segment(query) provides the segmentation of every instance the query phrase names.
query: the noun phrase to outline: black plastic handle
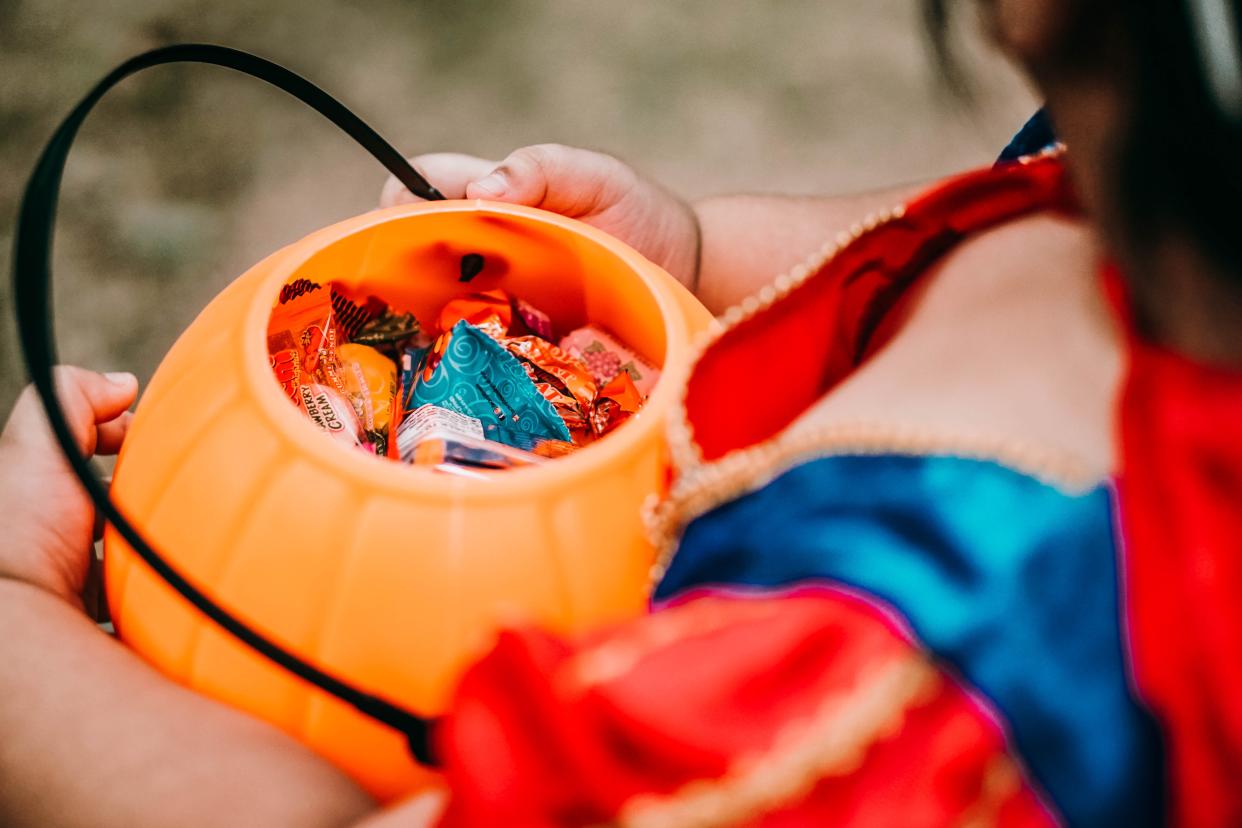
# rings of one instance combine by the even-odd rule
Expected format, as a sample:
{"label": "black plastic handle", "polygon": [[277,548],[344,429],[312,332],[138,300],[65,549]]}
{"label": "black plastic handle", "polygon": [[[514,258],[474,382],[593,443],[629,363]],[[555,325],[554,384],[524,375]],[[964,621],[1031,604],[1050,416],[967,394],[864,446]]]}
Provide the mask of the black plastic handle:
{"label": "black plastic handle", "polygon": [[44,406],[57,442],[99,511],[149,567],[185,599],[237,639],[281,667],[372,718],[405,734],[413,757],[425,764],[436,764],[430,744],[434,720],[413,713],[335,677],[305,661],[232,615],[189,581],[146,541],[111,499],[107,488],[77,447],[55,391],[52,369],[58,362],[51,302],[50,256],[60,186],[65,162],[80,125],[103,95],[127,76],[157,65],[181,62],[214,64],[258,78],[292,95],[319,112],[360,144],[412,192],[425,199],[444,199],[389,143],[336,99],[290,70],[246,52],[211,44],[182,44],[155,49],[126,61],[103,78],[65,118],[45,147],[26,186],[16,227],[13,276],[17,322],[26,368]]}

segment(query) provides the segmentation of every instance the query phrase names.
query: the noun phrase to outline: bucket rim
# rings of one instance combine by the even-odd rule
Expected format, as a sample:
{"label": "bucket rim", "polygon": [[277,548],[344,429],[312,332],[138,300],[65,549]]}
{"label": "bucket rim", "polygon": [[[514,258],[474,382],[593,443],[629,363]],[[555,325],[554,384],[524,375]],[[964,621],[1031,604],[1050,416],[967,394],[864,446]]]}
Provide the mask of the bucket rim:
{"label": "bucket rim", "polygon": [[[676,296],[661,280],[674,278],[622,241],[583,222],[537,208],[478,199],[409,203],[371,211],[324,227],[279,250],[250,269],[268,268],[250,299],[243,323],[241,355],[244,379],[265,418],[292,443],[319,447],[304,454],[305,461],[327,467],[343,478],[383,489],[397,496],[449,497],[453,501],[512,499],[530,496],[532,488],[559,489],[594,474],[606,473],[617,460],[631,455],[652,438],[663,440],[683,383],[690,343],[690,328]],[[600,246],[619,259],[654,299],[665,327],[665,351],[661,375],[641,411],[604,438],[577,451],[544,464],[488,473],[487,481],[445,474],[362,453],[324,435],[306,418],[299,416],[272,376],[265,334],[272,308],[283,284],[314,255],[328,246],[381,225],[421,214],[461,212],[498,216],[558,227],[576,234]]]}

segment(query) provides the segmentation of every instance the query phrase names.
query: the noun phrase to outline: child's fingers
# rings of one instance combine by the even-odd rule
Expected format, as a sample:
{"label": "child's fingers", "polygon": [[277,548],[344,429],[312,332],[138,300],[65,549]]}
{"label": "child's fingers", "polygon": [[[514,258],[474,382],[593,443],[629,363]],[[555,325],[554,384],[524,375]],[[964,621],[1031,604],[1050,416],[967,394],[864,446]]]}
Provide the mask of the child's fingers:
{"label": "child's fingers", "polygon": [[636,176],[630,168],[611,156],[586,150],[554,144],[544,144],[518,149],[486,176],[469,184],[465,190],[467,198],[482,198],[534,206],[573,217],[584,217],[608,208],[621,199],[635,184]]}
{"label": "child's fingers", "polygon": [[108,456],[118,453],[128,431],[133,415],[128,409],[111,421],[99,424],[96,429],[95,455]]}
{"label": "child's fingers", "polygon": [[90,426],[114,420],[132,404],[137,396],[138,382],[134,375],[126,372],[115,372],[104,374],[72,366],[57,366],[55,373],[57,391],[70,424],[81,441],[86,437]]}
{"label": "child's fingers", "polygon": [[[71,366],[56,366],[54,377],[57,393],[71,431],[83,451],[94,451],[95,424],[114,420],[131,405],[137,394],[138,382],[132,374],[124,373],[103,374]],[[5,442],[45,449],[52,448],[54,442],[40,401],[32,386],[28,387],[19,398],[2,436]]]}
{"label": "child's fingers", "polygon": [[[485,175],[496,167],[496,162],[468,155],[455,153],[430,153],[410,159],[411,164],[448,198],[457,199],[465,197],[466,184]],[[421,201],[393,176],[389,176],[383,187],[379,206],[385,207]]]}
{"label": "child's fingers", "polygon": [[[636,176],[629,167],[608,155],[556,144],[542,144],[515,150],[500,164],[473,156],[453,153],[437,153],[418,156],[410,161],[448,198],[481,198],[538,207],[569,216],[582,218],[600,212],[616,203],[635,185]],[[382,190],[380,206],[385,207],[419,200],[391,175]]]}

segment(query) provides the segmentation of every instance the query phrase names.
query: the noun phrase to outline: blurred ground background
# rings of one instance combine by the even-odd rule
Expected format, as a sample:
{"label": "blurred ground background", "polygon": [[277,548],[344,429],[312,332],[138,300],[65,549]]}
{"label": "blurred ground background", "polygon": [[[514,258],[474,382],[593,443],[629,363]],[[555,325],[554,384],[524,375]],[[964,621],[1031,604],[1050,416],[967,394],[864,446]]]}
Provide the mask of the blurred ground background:
{"label": "blurred ground background", "polygon": [[[360,0],[348,3],[313,0],[0,0],[0,250],[8,258],[18,197],[39,150],[57,122],[97,78],[134,52],[174,41],[213,41],[247,49],[284,63],[334,93],[404,151],[456,150],[497,158],[524,144],[555,140],[617,154],[687,197],[734,191],[845,192],[925,179],[989,161],[1035,107],[1028,91],[967,25],[961,57],[974,81],[973,103],[963,104],[943,89],[925,49],[918,0]],[[313,229],[373,207],[384,175],[374,162],[317,116],[259,83],[213,67],[158,68],[122,84],[86,123],[66,174],[56,249],[58,333],[63,361],[136,372],[145,380],[180,331],[221,287],[261,257]],[[0,412],[7,412],[23,380],[13,331],[11,291],[6,278],[0,297]]]}

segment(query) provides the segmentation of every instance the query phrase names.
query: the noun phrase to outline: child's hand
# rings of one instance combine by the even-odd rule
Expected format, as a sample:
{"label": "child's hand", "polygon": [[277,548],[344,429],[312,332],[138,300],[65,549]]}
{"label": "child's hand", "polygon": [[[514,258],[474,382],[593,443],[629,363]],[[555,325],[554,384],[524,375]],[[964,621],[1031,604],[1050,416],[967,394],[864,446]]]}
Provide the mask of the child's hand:
{"label": "child's hand", "polygon": [[[581,220],[616,236],[662,267],[689,288],[695,288],[698,276],[700,234],[697,217],[691,206],[612,157],[585,150],[551,144],[521,148],[499,163],[465,155],[443,153],[419,156],[411,161],[448,198],[476,198],[534,206]],[[390,177],[381,194],[381,207],[416,200],[395,178]]]}
{"label": "child's hand", "polygon": [[[25,581],[49,591],[80,606],[95,537],[95,514],[91,501],[81,487],[57,445],[33,388],[27,388],[19,399],[0,438],[0,577]],[[59,366],[55,375],[59,397],[80,449],[86,456],[116,454],[124,438],[131,418],[128,408],[137,395],[137,379],[128,373],[100,374],[80,368]]]}

